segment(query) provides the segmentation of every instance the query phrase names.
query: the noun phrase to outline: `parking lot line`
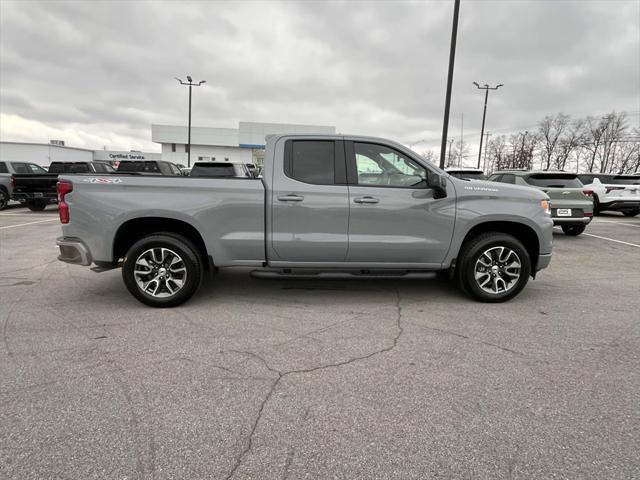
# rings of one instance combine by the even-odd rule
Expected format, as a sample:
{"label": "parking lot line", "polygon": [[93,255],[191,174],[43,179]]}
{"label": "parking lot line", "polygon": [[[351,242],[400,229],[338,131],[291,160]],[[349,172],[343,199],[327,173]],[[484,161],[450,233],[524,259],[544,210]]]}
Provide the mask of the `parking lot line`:
{"label": "parking lot line", "polygon": [[50,219],[42,220],[14,225],[0,227],[0,230],[15,228],[23,226],[27,226],[29,225],[36,224],[53,221],[57,221],[59,219],[57,218],[52,218]]}
{"label": "parking lot line", "polygon": [[640,228],[640,224],[634,224],[621,222],[613,221],[606,221],[598,220],[593,223],[595,224],[606,223],[613,224],[617,224],[621,225],[630,226],[638,228]]}
{"label": "parking lot line", "polygon": [[626,245],[635,247],[640,248],[640,245],[627,242],[606,237],[596,235],[592,234],[584,233],[583,235],[589,236],[614,242]]}

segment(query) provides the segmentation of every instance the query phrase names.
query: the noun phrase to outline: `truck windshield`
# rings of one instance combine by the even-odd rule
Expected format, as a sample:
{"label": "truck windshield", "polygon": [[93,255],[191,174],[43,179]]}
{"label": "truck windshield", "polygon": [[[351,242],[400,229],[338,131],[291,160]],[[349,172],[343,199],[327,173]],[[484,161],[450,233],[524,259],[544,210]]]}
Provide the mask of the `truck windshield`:
{"label": "truck windshield", "polygon": [[540,187],[559,188],[581,188],[583,185],[575,174],[535,174],[525,177],[525,180],[528,184]]}

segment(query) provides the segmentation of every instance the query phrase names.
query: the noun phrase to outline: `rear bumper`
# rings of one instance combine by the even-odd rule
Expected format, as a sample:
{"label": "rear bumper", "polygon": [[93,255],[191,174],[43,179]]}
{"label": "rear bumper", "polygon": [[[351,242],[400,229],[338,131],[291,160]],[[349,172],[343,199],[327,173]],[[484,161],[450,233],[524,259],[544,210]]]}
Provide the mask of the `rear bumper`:
{"label": "rear bumper", "polygon": [[601,202],[599,206],[600,210],[614,210],[619,211],[632,210],[640,208],[640,200],[615,200],[608,202],[602,203]]}
{"label": "rear bumper", "polygon": [[57,201],[57,193],[36,193],[30,192],[26,193],[14,191],[12,195],[12,199],[16,201],[23,202],[37,200],[44,200],[48,202],[52,202]]}
{"label": "rear bumper", "polygon": [[551,253],[547,254],[541,254],[538,256],[538,260],[536,266],[536,271],[539,271],[548,267],[551,261],[552,255]]}
{"label": "rear bumper", "polygon": [[90,251],[82,241],[78,239],[70,237],[57,237],[56,243],[60,250],[60,254],[57,259],[67,263],[87,266],[91,265],[92,259]]}
{"label": "rear bumper", "polygon": [[553,222],[554,226],[571,225],[586,225],[590,223],[593,217],[587,217],[573,218],[569,217],[565,218],[561,217],[554,217]]}

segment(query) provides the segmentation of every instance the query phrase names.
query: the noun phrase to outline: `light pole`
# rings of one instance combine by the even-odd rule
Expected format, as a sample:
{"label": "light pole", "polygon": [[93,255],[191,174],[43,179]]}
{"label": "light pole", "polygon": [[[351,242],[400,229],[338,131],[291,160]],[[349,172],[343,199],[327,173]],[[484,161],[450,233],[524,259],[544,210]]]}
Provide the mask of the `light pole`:
{"label": "light pole", "polygon": [[189,87],[188,115],[188,141],[187,145],[188,163],[187,167],[189,168],[191,167],[190,163],[191,143],[191,108],[192,90],[192,86],[199,86],[207,82],[204,80],[197,82],[199,83],[194,83],[191,76],[187,75],[187,82],[185,82],[179,78],[175,77],[178,82],[182,85],[188,85]]}
{"label": "light pole", "polygon": [[451,40],[449,62],[447,85],[446,94],[442,136],[440,158],[440,168],[444,169],[446,150],[449,117],[452,85],[454,69],[456,44],[457,37],[458,21],[460,5],[460,0],[454,0],[454,7]]}
{"label": "light pole", "polygon": [[479,153],[478,156],[477,168],[479,169],[480,165],[482,149],[484,133],[484,130],[486,114],[489,90],[496,90],[505,85],[501,84],[494,87],[490,87],[486,83],[482,88],[477,82],[473,82],[476,87],[481,90],[485,90],[485,95],[483,117],[482,122]]}

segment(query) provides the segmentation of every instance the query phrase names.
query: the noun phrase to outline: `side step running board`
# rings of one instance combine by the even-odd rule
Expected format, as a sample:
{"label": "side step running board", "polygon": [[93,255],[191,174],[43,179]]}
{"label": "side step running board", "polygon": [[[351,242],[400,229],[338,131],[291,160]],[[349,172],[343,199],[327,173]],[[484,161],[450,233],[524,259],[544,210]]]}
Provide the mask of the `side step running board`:
{"label": "side step running board", "polygon": [[262,279],[303,279],[307,280],[326,279],[431,279],[436,278],[436,272],[381,272],[377,273],[347,272],[329,272],[303,273],[263,270],[254,270],[250,272],[251,277]]}

